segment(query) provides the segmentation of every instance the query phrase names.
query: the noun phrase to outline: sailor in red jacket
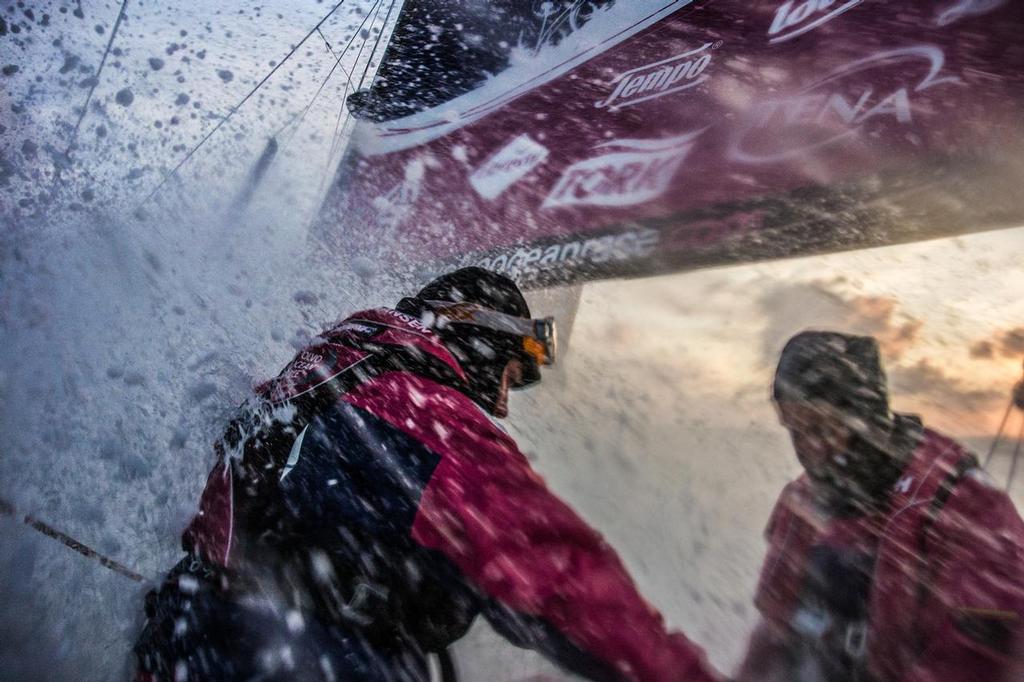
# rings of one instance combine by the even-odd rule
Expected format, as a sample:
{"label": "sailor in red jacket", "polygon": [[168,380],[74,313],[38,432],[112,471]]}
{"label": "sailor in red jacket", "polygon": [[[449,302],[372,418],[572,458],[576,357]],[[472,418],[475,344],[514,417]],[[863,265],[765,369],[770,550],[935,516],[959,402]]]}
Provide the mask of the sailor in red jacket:
{"label": "sailor in red jacket", "polygon": [[772,390],[782,425],[788,429],[805,474],[785,488],[767,526],[768,550],[755,600],[762,617],[736,679],[742,682],[1016,682],[1024,679],[1024,526],[1008,496],[993,486],[973,455],[950,439],[924,427],[917,418],[890,413],[885,380],[875,339],[824,332],[805,332],[791,339],[783,351]]}
{"label": "sailor in red jacket", "polygon": [[183,536],[187,556],[147,600],[147,624],[135,648],[140,680],[337,680],[422,682],[428,679],[427,653],[444,651],[481,613],[514,644],[537,649],[561,665],[590,679],[653,682],[713,680],[699,653],[682,634],[668,632],[660,615],[642,599],[615,553],[600,536],[549,491],[511,439],[487,416],[505,417],[508,391],[540,380],[540,366],[554,360],[553,320],[532,320],[526,301],[510,279],[478,268],[467,268],[440,278],[396,308],[358,312],[322,334],[275,379],[261,386],[219,443],[220,458],[207,483],[197,515]]}

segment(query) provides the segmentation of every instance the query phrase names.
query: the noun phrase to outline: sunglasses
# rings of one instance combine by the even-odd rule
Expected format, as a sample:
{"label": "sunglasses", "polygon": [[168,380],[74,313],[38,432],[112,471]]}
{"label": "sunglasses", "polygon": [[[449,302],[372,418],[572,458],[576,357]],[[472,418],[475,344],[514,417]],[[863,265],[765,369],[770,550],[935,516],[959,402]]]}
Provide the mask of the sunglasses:
{"label": "sunglasses", "polygon": [[464,323],[518,336],[522,338],[522,349],[525,355],[531,358],[539,365],[551,366],[556,362],[557,336],[555,319],[551,317],[536,319],[523,318],[499,312],[473,303],[463,302],[427,301],[434,313],[439,317],[451,323]]}

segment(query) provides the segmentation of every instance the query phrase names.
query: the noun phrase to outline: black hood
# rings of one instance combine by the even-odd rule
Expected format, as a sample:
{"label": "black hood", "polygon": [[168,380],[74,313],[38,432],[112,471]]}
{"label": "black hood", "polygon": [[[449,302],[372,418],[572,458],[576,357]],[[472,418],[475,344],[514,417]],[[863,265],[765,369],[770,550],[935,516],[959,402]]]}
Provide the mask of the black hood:
{"label": "black hood", "polygon": [[773,396],[776,401],[822,401],[837,408],[847,415],[871,422],[891,420],[886,376],[882,368],[878,343],[873,337],[848,335],[836,332],[805,331],[789,340],[781,353],[773,385]]}
{"label": "black hood", "polygon": [[[540,380],[540,369],[536,362],[524,352],[521,337],[470,324],[434,325],[434,330],[459,361],[469,378],[467,395],[492,414],[499,398],[502,374],[509,361],[516,357],[523,361],[523,386]],[[401,312],[418,317],[425,322],[430,321],[431,301],[464,302],[474,303],[499,312],[527,319],[532,316],[525,298],[513,280],[500,274],[478,267],[467,267],[442,276],[432,281],[415,296],[402,299],[395,308]]]}
{"label": "black hood", "polygon": [[822,402],[836,408],[852,427],[853,435],[839,466],[825,478],[811,476],[822,493],[822,501],[832,512],[853,513],[883,503],[921,437],[923,427],[916,417],[894,414],[890,411],[886,378],[877,341],[871,337],[820,331],[807,331],[794,336],[782,351],[772,388],[776,402]]}

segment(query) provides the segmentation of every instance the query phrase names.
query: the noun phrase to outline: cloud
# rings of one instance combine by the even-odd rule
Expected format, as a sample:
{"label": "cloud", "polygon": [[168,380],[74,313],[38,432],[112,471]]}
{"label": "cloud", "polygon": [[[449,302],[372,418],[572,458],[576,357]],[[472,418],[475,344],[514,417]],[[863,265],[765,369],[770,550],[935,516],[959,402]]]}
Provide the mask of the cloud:
{"label": "cloud", "polygon": [[996,359],[997,355],[1006,358],[1018,359],[1024,357],[1024,327],[1017,327],[997,332],[992,339],[980,339],[970,346],[969,352],[971,359],[990,360]]}
{"label": "cloud", "polygon": [[878,341],[884,356],[887,360],[898,360],[917,342],[923,321],[907,316],[902,316],[897,313],[898,303],[893,298],[874,296],[860,296],[850,300],[849,304],[852,310],[848,318],[848,324],[859,333],[874,336]]}
{"label": "cloud", "polygon": [[830,287],[843,282],[819,282],[782,283],[768,289],[758,300],[760,312],[768,320],[762,338],[762,348],[765,362],[770,365],[774,364],[782,347],[791,336],[804,329],[829,329],[854,334],[869,335],[878,339],[885,361],[898,361],[918,340],[924,322],[899,311],[898,300],[882,296],[845,296]]}
{"label": "cloud", "polygon": [[[1005,406],[1006,396],[1003,391],[975,381],[969,374],[961,374],[958,368],[948,367],[934,357],[917,360],[916,352],[924,334],[924,321],[909,315],[903,310],[898,299],[886,296],[871,296],[843,291],[850,285],[841,280],[777,284],[767,287],[758,299],[758,313],[766,319],[762,337],[762,350],[766,366],[773,367],[784,344],[793,334],[806,329],[822,329],[874,336],[882,349],[894,409],[923,413],[930,423],[947,432],[977,434],[987,432],[993,413],[999,414]],[[1024,328],[1004,330],[990,339],[979,339],[969,348],[973,358],[994,358],[1019,352],[1024,356]]]}
{"label": "cloud", "polygon": [[1024,327],[1018,327],[1009,330],[1001,334],[999,338],[1000,350],[1005,357],[1018,358],[1024,355]]}
{"label": "cloud", "polygon": [[1005,394],[993,389],[972,389],[960,378],[947,374],[942,368],[935,365],[925,358],[909,366],[894,366],[889,373],[890,386],[894,394],[914,397],[928,403],[938,405],[951,412],[960,411],[976,413],[986,412],[996,404],[1005,400]]}
{"label": "cloud", "polygon": [[994,357],[995,353],[995,347],[994,342],[983,340],[975,343],[970,346],[969,351],[970,356],[975,359],[990,359]]}

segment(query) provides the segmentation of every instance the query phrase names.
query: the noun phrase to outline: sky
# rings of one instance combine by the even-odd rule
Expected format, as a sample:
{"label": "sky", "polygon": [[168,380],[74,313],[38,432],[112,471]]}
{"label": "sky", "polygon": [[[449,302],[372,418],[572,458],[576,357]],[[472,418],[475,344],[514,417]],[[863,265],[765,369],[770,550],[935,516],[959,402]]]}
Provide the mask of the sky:
{"label": "sky", "polygon": [[[710,393],[716,401],[747,407],[763,401],[779,350],[791,335],[806,328],[824,328],[876,336],[881,343],[896,408],[924,414],[937,427],[959,437],[990,437],[996,432],[1013,384],[1021,378],[1024,358],[1024,264],[1018,256],[1024,244],[1024,229],[1010,229],[924,242],[637,280],[588,285],[584,291],[576,330],[588,349],[602,339],[638,353],[661,357],[668,367],[701,367],[695,390]],[[602,314],[591,320],[593,302],[601,301]]]}

